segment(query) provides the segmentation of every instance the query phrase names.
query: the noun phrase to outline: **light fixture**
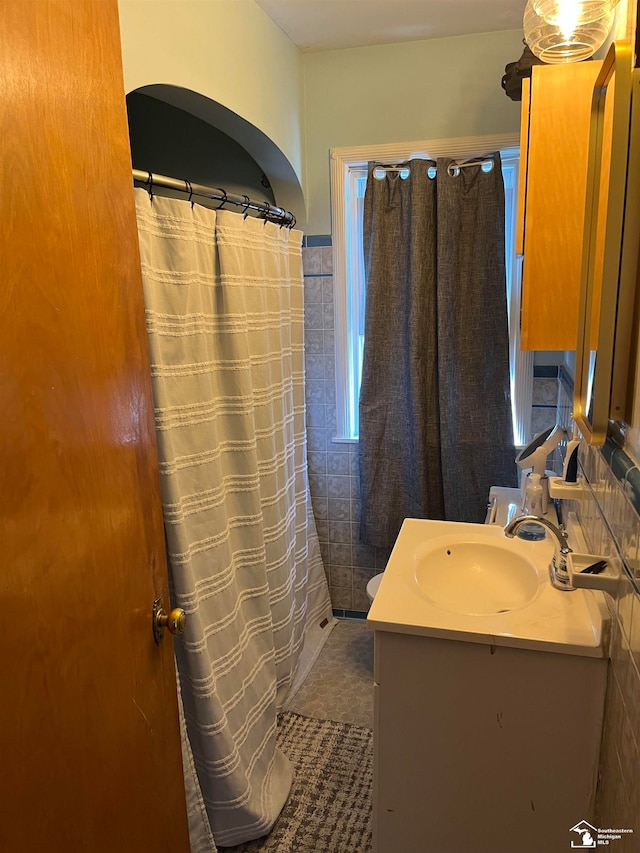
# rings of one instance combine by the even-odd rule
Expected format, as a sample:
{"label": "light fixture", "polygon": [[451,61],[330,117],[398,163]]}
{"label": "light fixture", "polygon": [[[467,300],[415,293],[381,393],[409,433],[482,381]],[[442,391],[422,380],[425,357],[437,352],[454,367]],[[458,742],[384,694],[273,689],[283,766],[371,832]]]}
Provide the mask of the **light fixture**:
{"label": "light fixture", "polygon": [[589,23],[600,20],[610,14],[619,2],[619,0],[531,0],[535,12],[547,22],[555,26],[571,25]]}
{"label": "light fixture", "polygon": [[597,20],[581,23],[576,16],[578,3],[574,0],[564,0],[563,16],[557,25],[551,24],[538,14],[533,4],[542,0],[528,0],[525,8],[523,25],[525,41],[533,53],[546,64],[557,64],[580,61],[590,58],[593,54],[605,41],[612,25],[614,16],[613,10]]}

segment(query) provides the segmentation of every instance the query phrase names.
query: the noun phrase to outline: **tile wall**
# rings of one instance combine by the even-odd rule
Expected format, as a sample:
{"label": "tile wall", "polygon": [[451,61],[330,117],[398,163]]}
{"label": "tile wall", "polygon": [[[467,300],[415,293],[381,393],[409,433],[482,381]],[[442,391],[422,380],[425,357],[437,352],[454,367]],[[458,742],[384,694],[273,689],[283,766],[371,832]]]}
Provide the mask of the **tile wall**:
{"label": "tile wall", "polygon": [[534,373],[532,397],[531,437],[552,426],[556,423],[556,410],[558,398],[558,367],[534,366]]}
{"label": "tile wall", "polygon": [[336,441],[334,318],[332,254],[329,238],[310,238],[303,252],[305,307],[305,355],[308,455],[310,487],[313,509],[334,611],[338,615],[364,617],[369,608],[366,585],[370,578],[384,569],[390,552],[362,544],[359,540],[360,512],[357,441]]}
{"label": "tile wall", "polygon": [[[620,840],[612,841],[610,846],[618,853],[640,853],[640,514],[640,472],[637,463],[609,440],[603,449],[582,445],[580,452],[581,472],[590,487],[585,501],[563,501],[563,512],[576,512],[590,552],[617,560],[624,569],[618,597],[606,596],[611,616],[610,661],[595,820],[599,828],[634,829],[633,834],[624,834]],[[571,407],[570,383],[560,382],[558,416],[566,427],[569,423]]]}

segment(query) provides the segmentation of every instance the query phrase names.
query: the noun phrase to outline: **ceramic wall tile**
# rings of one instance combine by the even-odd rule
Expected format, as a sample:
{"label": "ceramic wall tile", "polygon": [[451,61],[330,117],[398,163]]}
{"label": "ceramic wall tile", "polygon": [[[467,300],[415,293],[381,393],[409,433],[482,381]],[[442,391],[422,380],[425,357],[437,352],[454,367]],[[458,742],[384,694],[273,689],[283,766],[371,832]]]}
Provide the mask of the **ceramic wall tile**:
{"label": "ceramic wall tile", "polygon": [[551,406],[536,406],[532,408],[531,427],[531,433],[535,435],[552,426],[556,423],[556,408]]}
{"label": "ceramic wall tile", "polygon": [[621,564],[623,576],[617,598],[606,597],[612,616],[610,650],[611,660],[605,712],[605,720],[596,808],[597,819],[600,826],[613,826],[635,829],[635,836],[626,837],[619,849],[635,853],[640,832],[635,808],[640,798],[640,595],[632,579],[637,571],[640,533],[640,518],[625,489],[627,469],[617,458],[612,469],[608,461],[613,455],[608,451],[584,445],[580,452],[580,467],[591,487],[589,498],[577,504],[579,521],[590,549],[595,553],[602,553]]}
{"label": "ceramic wall tile", "polygon": [[321,269],[322,273],[331,275],[333,272],[333,250],[332,246],[321,247]]}
{"label": "ceramic wall tile", "polygon": [[327,435],[325,429],[316,428],[310,427],[307,423],[307,448],[311,451],[327,451]]}
{"label": "ceramic wall tile", "polygon": [[366,585],[362,586],[356,586],[354,583],[353,592],[353,602],[352,606],[354,611],[366,613],[370,607],[370,602],[366,590]]}
{"label": "ceramic wall tile", "polygon": [[340,609],[351,610],[353,607],[353,596],[352,587],[334,587],[332,584],[331,593],[331,597],[333,608]]}
{"label": "ceramic wall tile", "polygon": [[326,475],[318,474],[309,474],[309,486],[312,497],[318,497],[320,498],[327,497],[327,479]]}
{"label": "ceramic wall tile", "polygon": [[357,584],[365,588],[370,579],[375,576],[377,573],[375,569],[367,568],[355,567],[353,571],[353,575],[354,589]]}
{"label": "ceramic wall tile", "polygon": [[319,541],[322,543],[327,543],[329,540],[329,521],[326,519],[315,519],[316,528]]}
{"label": "ceramic wall tile", "polygon": [[325,356],[317,353],[305,352],[305,380],[325,380]]}
{"label": "ceramic wall tile", "polygon": [[318,355],[325,355],[324,338],[324,333],[322,329],[316,330],[309,329],[305,331],[304,340],[305,354]]}
{"label": "ceramic wall tile", "polygon": [[344,475],[350,475],[350,458],[348,454],[331,451],[327,453],[327,471],[329,474]]}
{"label": "ceramic wall tile", "polygon": [[317,278],[305,278],[303,287],[305,308],[305,320],[306,318],[306,311],[310,305],[323,302],[324,280],[319,277]]}
{"label": "ceramic wall tile", "polygon": [[306,408],[306,421],[308,426],[314,428],[326,428],[326,406],[322,404],[309,404]]}
{"label": "ceramic wall tile", "polygon": [[328,494],[329,498],[336,498],[345,499],[349,497],[350,493],[350,477],[331,474],[327,476]]}
{"label": "ceramic wall tile", "polygon": [[303,269],[305,277],[321,274],[322,270],[322,247],[308,247],[302,249],[302,253]]}
{"label": "ceramic wall tile", "polygon": [[361,518],[361,505],[360,501],[359,496],[356,498],[352,498],[350,502],[351,521],[359,525]]}
{"label": "ceramic wall tile", "polygon": [[313,513],[316,520],[326,520],[329,518],[328,507],[328,499],[314,494],[311,491],[311,499]]}
{"label": "ceramic wall tile", "polygon": [[389,559],[391,554],[391,549],[380,548],[376,548],[375,566],[378,571],[384,570]]}
{"label": "ceramic wall tile", "polygon": [[329,520],[329,540],[331,543],[351,545],[351,539],[352,535],[351,524],[349,521],[339,521]]}
{"label": "ceramic wall tile", "polygon": [[336,408],[334,404],[327,404],[326,409],[326,426],[333,436],[336,433],[337,425]]}
{"label": "ceramic wall tile", "polygon": [[305,398],[307,403],[326,403],[326,383],[324,379],[320,379],[316,380],[312,379],[307,379],[305,386]]}
{"label": "ceramic wall tile", "polygon": [[332,302],[323,303],[323,316],[324,328],[327,330],[334,330],[334,305],[332,300]]}
{"label": "ceramic wall tile", "polygon": [[357,542],[352,546],[352,557],[353,565],[362,568],[369,568],[375,571],[376,565],[376,549],[375,547]]}
{"label": "ceramic wall tile", "polygon": [[344,588],[349,587],[352,583],[352,572],[349,567],[340,565],[334,565],[332,561],[330,569],[331,586],[343,587]]}
{"label": "ceramic wall tile", "polygon": [[350,521],[350,502],[345,499],[329,498],[328,505],[329,519],[335,521]]}
{"label": "ceramic wall tile", "polygon": [[353,558],[353,547],[359,544],[359,502],[351,497],[357,494],[357,446],[350,442],[333,441],[337,427],[336,413],[333,282],[333,255],[331,246],[314,246],[303,250],[305,305],[305,355],[309,483],[319,536],[323,536],[323,557],[330,579],[331,601],[334,609],[367,612],[370,604],[360,580],[354,585],[354,572],[360,571]]}
{"label": "ceramic wall tile", "polygon": [[305,337],[308,341],[308,332],[314,330],[323,331],[325,319],[325,306],[321,303],[313,304],[306,305],[304,315]]}
{"label": "ceramic wall tile", "polygon": [[308,451],[307,454],[308,468],[309,474],[314,474],[326,475],[327,469],[327,454],[322,452],[312,451]]}
{"label": "ceramic wall tile", "polygon": [[557,378],[548,378],[534,378],[533,382],[532,399],[533,405],[540,405],[556,407],[558,399],[558,382]]}
{"label": "ceramic wall tile", "polygon": [[[349,578],[352,578],[353,572],[353,568],[351,558],[351,546],[348,544],[330,543],[329,544],[329,556],[331,567],[338,566],[344,567],[348,573]],[[345,583],[340,585],[346,585]]]}

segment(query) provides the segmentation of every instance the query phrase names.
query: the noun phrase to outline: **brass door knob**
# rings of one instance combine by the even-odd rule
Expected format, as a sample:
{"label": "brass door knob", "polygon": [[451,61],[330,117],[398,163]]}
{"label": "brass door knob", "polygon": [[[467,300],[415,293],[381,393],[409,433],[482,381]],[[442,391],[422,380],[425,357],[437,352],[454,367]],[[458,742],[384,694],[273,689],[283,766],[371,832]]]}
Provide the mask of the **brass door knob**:
{"label": "brass door knob", "polygon": [[167,613],[163,609],[162,599],[156,599],[153,606],[152,619],[154,637],[156,642],[160,642],[165,628],[173,635],[179,635],[183,633],[185,629],[187,616],[184,610],[180,608],[176,608]]}

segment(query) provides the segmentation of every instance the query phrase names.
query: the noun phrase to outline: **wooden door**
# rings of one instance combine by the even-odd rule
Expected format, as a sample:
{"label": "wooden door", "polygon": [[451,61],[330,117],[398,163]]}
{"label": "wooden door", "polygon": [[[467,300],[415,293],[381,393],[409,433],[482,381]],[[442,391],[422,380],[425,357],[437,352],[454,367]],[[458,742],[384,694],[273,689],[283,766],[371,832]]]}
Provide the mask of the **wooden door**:
{"label": "wooden door", "polygon": [[0,232],[0,391],[2,438],[0,442],[1,605],[0,636],[2,699],[0,714],[0,848],[8,853],[189,851],[188,844],[171,636],[155,646],[151,625],[152,601],[161,594],[167,604],[167,577],[121,61],[116,0],[3,0],[0,9],[0,182],[2,217]]}

